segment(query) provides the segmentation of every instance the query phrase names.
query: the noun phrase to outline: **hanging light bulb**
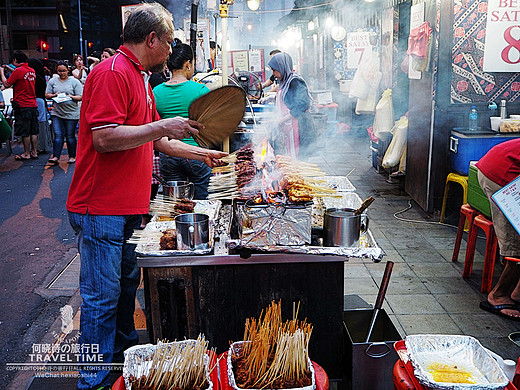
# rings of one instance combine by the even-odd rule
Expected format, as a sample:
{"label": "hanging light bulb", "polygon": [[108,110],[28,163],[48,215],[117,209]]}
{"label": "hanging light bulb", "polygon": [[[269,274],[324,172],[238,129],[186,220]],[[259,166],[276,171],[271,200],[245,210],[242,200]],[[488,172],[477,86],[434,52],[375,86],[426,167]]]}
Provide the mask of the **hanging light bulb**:
{"label": "hanging light bulb", "polygon": [[260,5],[260,0],[247,0],[247,5],[250,10],[254,11],[258,10],[258,9]]}

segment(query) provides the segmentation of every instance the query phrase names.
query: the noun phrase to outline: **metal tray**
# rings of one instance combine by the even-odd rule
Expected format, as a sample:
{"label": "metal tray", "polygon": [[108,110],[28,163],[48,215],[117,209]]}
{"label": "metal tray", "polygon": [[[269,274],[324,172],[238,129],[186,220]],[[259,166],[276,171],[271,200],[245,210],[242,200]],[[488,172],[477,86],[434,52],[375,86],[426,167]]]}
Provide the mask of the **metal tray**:
{"label": "metal tray", "polygon": [[[411,335],[406,337],[405,342],[409,355],[410,360],[414,368],[414,373],[419,382],[430,389],[455,390],[502,390],[508,385],[509,381],[497,363],[474,337],[459,335]],[[439,364],[449,366],[455,366],[459,369],[468,372],[475,383],[458,383],[438,382],[433,379],[433,375],[429,371],[429,367],[433,364]]]}

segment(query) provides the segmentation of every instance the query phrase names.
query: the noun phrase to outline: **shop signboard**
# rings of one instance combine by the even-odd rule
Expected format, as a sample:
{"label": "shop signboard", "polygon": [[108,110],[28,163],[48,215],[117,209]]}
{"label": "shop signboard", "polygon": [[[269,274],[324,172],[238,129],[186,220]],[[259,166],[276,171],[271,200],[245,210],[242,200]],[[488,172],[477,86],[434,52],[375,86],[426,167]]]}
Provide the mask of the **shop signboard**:
{"label": "shop signboard", "polygon": [[[210,49],[209,45],[210,37],[210,23],[209,18],[198,18],[197,21],[197,32],[196,36],[198,41],[196,48],[197,52],[196,53],[197,64],[196,65],[197,71],[203,72],[207,70],[208,66],[207,60],[210,59]],[[191,19],[185,18],[183,21],[184,26],[183,30],[186,38],[186,44],[190,45],[191,35]]]}
{"label": "shop signboard", "polygon": [[347,56],[347,67],[350,69],[357,69],[362,61],[363,60],[363,56],[371,50],[370,37],[370,31],[363,31],[361,32],[352,32],[347,34],[347,44],[346,48]]}
{"label": "shop signboard", "polygon": [[520,0],[489,0],[487,6],[487,20],[484,53],[483,70],[487,72],[517,72],[520,68]]}
{"label": "shop signboard", "polygon": [[[410,31],[420,26],[424,23],[425,19],[425,4],[426,3],[422,2],[411,6],[410,23]],[[408,73],[409,79],[421,79],[422,73],[413,69],[413,65],[410,59]]]}

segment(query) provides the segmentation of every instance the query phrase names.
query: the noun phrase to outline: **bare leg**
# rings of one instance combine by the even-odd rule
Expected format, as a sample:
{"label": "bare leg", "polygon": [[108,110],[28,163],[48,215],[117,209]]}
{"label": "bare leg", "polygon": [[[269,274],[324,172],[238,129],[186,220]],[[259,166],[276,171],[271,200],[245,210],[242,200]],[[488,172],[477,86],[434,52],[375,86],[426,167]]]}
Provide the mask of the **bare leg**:
{"label": "bare leg", "polygon": [[[505,267],[497,283],[493,289],[488,295],[488,302],[493,305],[508,304],[515,304],[511,297],[520,298],[520,267],[515,263],[510,261],[506,261]],[[520,311],[507,309],[503,309],[502,312],[507,315],[518,317],[520,317]]]}
{"label": "bare leg", "polygon": [[36,157],[37,157],[37,148],[38,140],[37,135],[31,135],[30,138],[31,145],[32,151],[31,156]]}
{"label": "bare leg", "polygon": [[25,158],[29,158],[30,156],[30,150],[31,142],[30,137],[22,137],[22,141],[24,148],[24,153],[21,155]]}

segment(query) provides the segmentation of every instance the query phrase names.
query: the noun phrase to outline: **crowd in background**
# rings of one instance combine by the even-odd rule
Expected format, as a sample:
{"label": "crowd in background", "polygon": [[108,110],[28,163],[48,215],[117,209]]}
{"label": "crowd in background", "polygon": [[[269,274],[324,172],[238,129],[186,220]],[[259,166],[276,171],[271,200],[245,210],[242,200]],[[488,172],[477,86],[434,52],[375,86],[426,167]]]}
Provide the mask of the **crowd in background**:
{"label": "crowd in background", "polygon": [[[10,63],[1,67],[5,77],[0,86],[0,110],[12,125],[12,119],[18,113],[19,123],[22,116],[20,108],[15,101],[20,100],[20,92],[25,106],[36,107],[37,111],[37,125],[35,129],[29,123],[29,146],[25,147],[26,134],[15,127],[15,137],[20,138],[24,144],[24,153],[14,156],[18,160],[26,160],[37,159],[38,155],[52,153],[48,161],[50,165],[58,165],[64,143],[67,142],[68,163],[75,163],[76,137],[84,83],[92,69],[102,61],[114,55],[116,51],[111,48],[106,48],[101,52],[95,52],[88,56],[86,63],[82,56],[78,54],[73,56],[72,61],[58,61],[29,58],[21,51],[16,51]],[[11,79],[12,84],[8,82],[12,74],[18,74],[23,70],[31,77],[25,77],[25,81],[16,83],[17,77]],[[32,118],[27,120],[32,123]],[[16,68],[20,69],[15,73]]]}

